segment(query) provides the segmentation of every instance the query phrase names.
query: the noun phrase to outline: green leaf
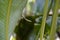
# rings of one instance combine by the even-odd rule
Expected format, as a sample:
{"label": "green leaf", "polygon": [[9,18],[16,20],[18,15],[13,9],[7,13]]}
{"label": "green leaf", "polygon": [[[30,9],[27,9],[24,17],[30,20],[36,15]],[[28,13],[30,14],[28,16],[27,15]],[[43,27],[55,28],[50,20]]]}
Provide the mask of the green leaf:
{"label": "green leaf", "polygon": [[0,0],[0,40],[9,40],[10,37],[13,32],[18,20],[21,18],[21,14],[23,9],[25,6],[27,2],[27,0]]}

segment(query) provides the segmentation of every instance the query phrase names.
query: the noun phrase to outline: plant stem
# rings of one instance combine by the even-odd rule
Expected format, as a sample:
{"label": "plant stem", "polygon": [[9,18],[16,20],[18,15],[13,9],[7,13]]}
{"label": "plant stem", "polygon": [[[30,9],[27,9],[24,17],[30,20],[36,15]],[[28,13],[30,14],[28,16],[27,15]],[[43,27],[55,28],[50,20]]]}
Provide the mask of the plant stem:
{"label": "plant stem", "polygon": [[43,15],[41,27],[40,32],[40,40],[43,40],[43,38],[45,26],[47,16],[48,8],[48,0],[46,0],[44,7],[44,13],[43,11],[44,14]]}
{"label": "plant stem", "polygon": [[56,0],[56,3],[54,8],[52,21],[51,28],[50,39],[51,40],[55,40],[55,36],[56,30],[56,26],[58,14],[58,8],[59,0]]}

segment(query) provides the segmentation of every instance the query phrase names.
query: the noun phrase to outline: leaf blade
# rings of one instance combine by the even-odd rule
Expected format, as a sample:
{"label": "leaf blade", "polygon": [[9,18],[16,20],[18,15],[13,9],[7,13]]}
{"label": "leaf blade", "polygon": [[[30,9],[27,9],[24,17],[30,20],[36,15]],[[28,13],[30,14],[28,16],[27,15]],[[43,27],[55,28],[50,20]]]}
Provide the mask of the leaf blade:
{"label": "leaf blade", "polygon": [[0,0],[0,40],[9,40],[10,37],[13,32],[17,22],[21,17],[22,11],[26,4],[27,0],[22,1],[24,0]]}

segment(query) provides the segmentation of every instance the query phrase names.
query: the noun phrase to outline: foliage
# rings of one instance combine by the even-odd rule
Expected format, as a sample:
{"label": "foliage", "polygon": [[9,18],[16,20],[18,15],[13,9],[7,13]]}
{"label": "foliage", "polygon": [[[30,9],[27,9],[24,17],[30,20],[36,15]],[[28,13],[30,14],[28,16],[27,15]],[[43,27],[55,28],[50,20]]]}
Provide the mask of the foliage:
{"label": "foliage", "polygon": [[23,10],[24,7],[26,6],[27,0],[0,0],[0,40],[9,40],[11,35],[12,34],[14,30],[18,20],[21,18],[21,14]]}
{"label": "foliage", "polygon": [[[55,40],[55,34],[58,33],[59,33],[60,29],[60,14],[59,16],[57,10],[60,8],[59,3],[60,1],[58,0],[37,0],[34,2],[30,2],[30,3],[26,1],[28,0],[0,0],[0,40],[9,40],[11,35],[14,33],[16,34],[16,39],[13,38],[13,40],[38,40],[39,37],[40,39],[41,40],[44,38],[49,40],[50,39],[51,40]],[[51,16],[49,13],[51,9],[53,10],[53,14]],[[23,13],[23,10],[25,14],[28,14],[26,13],[30,14],[32,15],[27,15],[29,16],[25,15]],[[49,35],[50,38],[48,39],[48,37]],[[24,9],[25,7],[25,11]],[[23,15],[22,17],[22,13]]]}

